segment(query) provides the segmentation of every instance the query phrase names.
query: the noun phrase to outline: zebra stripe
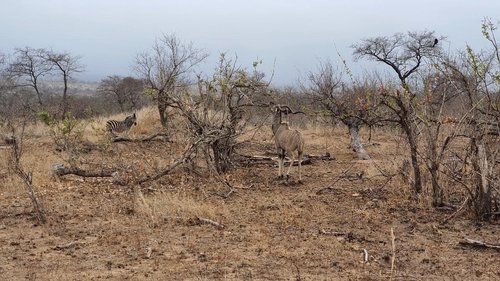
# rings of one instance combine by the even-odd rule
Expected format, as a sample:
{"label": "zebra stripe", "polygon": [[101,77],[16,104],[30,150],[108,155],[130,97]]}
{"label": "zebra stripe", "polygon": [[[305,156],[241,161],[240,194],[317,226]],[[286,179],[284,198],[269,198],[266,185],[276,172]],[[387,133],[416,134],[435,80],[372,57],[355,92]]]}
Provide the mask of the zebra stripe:
{"label": "zebra stripe", "polygon": [[106,130],[112,133],[114,132],[119,133],[124,133],[124,135],[127,135],[132,126],[137,124],[136,122],[137,118],[135,112],[131,115],[126,117],[124,121],[108,120],[106,123]]}

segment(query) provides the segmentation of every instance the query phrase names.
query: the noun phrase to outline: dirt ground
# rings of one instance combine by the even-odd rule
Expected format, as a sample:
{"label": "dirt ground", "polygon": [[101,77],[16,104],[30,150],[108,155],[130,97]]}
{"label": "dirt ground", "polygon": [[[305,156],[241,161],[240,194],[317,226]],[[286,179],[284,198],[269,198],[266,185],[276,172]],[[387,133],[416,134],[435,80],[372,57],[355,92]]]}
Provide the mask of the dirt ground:
{"label": "dirt ground", "polygon": [[[32,171],[39,198],[47,212],[47,224],[37,223],[25,186],[7,169],[7,163],[0,167],[0,179],[4,185],[0,191],[0,274],[2,280],[500,280],[500,253],[494,249],[473,247],[459,243],[466,238],[497,243],[500,229],[496,222],[477,224],[464,214],[459,214],[443,223],[454,211],[440,211],[430,208],[428,196],[424,194],[419,201],[412,199],[411,192],[398,174],[401,139],[390,134],[372,137],[380,145],[366,147],[373,160],[359,161],[348,147],[349,139],[342,128],[328,134],[306,133],[306,154],[320,155],[330,151],[332,160],[317,159],[303,166],[303,184],[297,183],[297,168],[293,167],[290,181],[276,179],[277,168],[272,161],[239,162],[235,171],[224,177],[235,189],[188,165],[181,167],[157,181],[138,186],[121,186],[114,183],[112,178],[82,178],[70,175],[57,180],[49,179],[48,172],[52,164],[59,160],[50,140],[38,138],[27,139],[25,154],[30,157],[24,168]],[[113,144],[114,149],[122,151],[122,160],[142,158],[146,166],[155,168],[154,159],[147,160],[150,154],[165,158],[175,158],[176,143],[154,143],[139,144],[127,143]],[[248,155],[266,155],[274,152],[273,140],[260,137],[238,152]],[[8,148],[0,151],[4,163]]]}

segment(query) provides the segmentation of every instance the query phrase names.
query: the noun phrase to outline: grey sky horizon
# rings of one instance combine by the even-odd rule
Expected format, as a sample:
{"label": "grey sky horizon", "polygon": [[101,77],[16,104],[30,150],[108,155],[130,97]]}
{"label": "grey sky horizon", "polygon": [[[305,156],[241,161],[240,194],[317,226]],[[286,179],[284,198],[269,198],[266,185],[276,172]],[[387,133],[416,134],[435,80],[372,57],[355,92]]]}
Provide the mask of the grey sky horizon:
{"label": "grey sky horizon", "polygon": [[136,76],[131,67],[135,55],[149,49],[157,37],[174,33],[184,42],[193,42],[195,47],[205,49],[211,56],[198,70],[208,74],[212,73],[221,52],[227,52],[230,57],[238,56],[238,64],[250,71],[253,61],[262,60],[263,64],[259,68],[269,77],[274,66],[273,85],[281,86],[294,84],[300,76],[317,68],[319,60],[329,59],[340,65],[339,53],[356,76],[371,66],[367,61],[353,62],[351,45],[358,43],[365,38],[380,36],[390,36],[397,32],[419,31],[424,30],[435,31],[436,37],[445,36],[446,40],[439,43],[445,51],[453,52],[469,45],[476,51],[491,47],[481,34],[481,22],[488,17],[496,24],[500,19],[500,0],[481,0],[477,1],[453,0],[433,1],[429,0],[411,1],[382,0],[378,1],[361,0],[357,1],[282,1],[258,1],[222,0],[198,1],[192,0],[176,1],[86,0],[49,0],[41,1],[19,0],[6,0],[0,9],[1,27],[0,53],[12,54],[15,47],[51,48],[56,51],[67,51],[76,56],[81,56],[86,72],[76,78],[80,80],[97,81],[111,75]]}

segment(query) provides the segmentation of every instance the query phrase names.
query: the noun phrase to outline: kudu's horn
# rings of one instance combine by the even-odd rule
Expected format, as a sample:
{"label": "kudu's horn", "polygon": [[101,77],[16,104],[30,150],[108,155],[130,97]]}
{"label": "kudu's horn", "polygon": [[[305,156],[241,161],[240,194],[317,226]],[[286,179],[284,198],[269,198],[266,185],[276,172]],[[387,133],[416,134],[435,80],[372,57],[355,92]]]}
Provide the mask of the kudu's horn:
{"label": "kudu's horn", "polygon": [[285,115],[292,114],[298,114],[300,113],[305,114],[304,112],[300,111],[293,112],[289,106],[285,105],[279,105],[278,108],[280,111],[281,112],[285,114]]}

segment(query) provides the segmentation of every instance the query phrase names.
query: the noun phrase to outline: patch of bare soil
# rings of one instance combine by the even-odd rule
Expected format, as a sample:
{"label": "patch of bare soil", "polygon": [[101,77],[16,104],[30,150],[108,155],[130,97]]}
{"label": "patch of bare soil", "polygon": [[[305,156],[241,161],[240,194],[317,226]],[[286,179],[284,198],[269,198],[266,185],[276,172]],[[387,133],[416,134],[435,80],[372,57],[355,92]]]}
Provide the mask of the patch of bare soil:
{"label": "patch of bare soil", "polygon": [[[48,180],[48,170],[55,160],[49,144],[42,149],[33,140],[27,150],[39,154],[40,163],[26,166],[34,169],[34,183],[47,212],[48,223],[41,225],[35,221],[31,203],[21,183],[11,179],[0,192],[0,275],[3,280],[311,280],[500,280],[500,253],[496,249],[475,247],[459,244],[465,237],[497,244],[500,231],[497,222],[476,224],[461,213],[443,223],[453,212],[432,209],[425,194],[419,201],[413,199],[408,187],[397,174],[398,164],[392,155],[395,145],[392,140],[366,148],[375,161],[357,161],[346,145],[346,135],[325,141],[326,145],[308,145],[306,153],[323,154],[327,146],[334,160],[315,160],[303,167],[303,184],[297,182],[297,169],[293,166],[290,180],[278,180],[275,162],[251,161],[239,163],[237,169],[225,178],[235,189],[202,173],[196,172],[188,165],[156,181],[140,186],[125,187],[114,184],[112,179],[102,178],[83,179],[72,175],[55,181]],[[244,154],[262,155],[274,152],[271,140],[245,148]],[[119,145],[122,150],[137,151],[137,144],[125,143]],[[152,150],[161,154],[175,144],[167,144]],[[11,175],[2,167],[1,177],[7,181]]]}

